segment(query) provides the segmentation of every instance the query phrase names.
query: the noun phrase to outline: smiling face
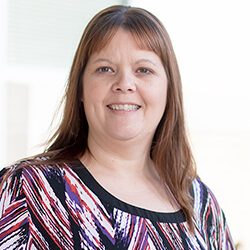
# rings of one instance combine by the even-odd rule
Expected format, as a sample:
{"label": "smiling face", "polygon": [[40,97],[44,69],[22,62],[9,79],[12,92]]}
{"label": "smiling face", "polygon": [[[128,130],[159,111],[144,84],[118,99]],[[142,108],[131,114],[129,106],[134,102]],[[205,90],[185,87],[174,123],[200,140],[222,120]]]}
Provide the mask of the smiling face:
{"label": "smiling face", "polygon": [[86,66],[83,76],[83,93],[82,98],[87,119],[89,126],[89,135],[105,142],[112,140],[129,140],[134,139],[143,140],[152,138],[165,109],[167,92],[167,77],[161,61],[157,54],[151,51],[140,49],[130,33],[122,29],[118,29],[118,31],[107,45],[98,52],[91,55]]}

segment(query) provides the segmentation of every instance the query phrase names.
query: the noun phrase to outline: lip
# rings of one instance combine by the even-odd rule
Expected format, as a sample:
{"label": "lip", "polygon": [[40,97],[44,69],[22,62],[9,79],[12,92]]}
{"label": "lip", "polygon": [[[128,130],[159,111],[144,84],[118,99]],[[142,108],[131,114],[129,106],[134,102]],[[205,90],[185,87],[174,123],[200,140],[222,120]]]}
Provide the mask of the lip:
{"label": "lip", "polygon": [[[107,105],[106,104],[107,108],[108,108],[112,111],[123,112],[127,112],[136,111],[140,109],[141,107],[141,105],[135,103],[127,102],[118,102],[116,103],[111,103]],[[119,105],[126,106],[124,105],[133,106],[137,106],[138,108],[128,110],[124,109],[121,109],[111,108],[111,106],[121,106]]]}
{"label": "lip", "polygon": [[125,104],[130,105],[135,105],[140,107],[142,106],[136,103],[130,102],[113,102],[115,103],[110,103],[106,106],[117,105],[127,105]]}

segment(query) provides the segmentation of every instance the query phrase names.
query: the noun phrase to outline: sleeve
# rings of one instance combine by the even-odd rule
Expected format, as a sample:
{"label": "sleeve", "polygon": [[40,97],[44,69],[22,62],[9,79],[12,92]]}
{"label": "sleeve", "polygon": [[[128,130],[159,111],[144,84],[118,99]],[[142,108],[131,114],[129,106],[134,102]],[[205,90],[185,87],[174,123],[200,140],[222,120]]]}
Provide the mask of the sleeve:
{"label": "sleeve", "polygon": [[222,231],[221,236],[222,234],[221,241],[222,243],[221,244],[224,248],[225,249],[235,249],[234,243],[228,226],[225,216],[222,210],[222,215],[223,221],[222,226],[223,224]]}
{"label": "sleeve", "polygon": [[29,212],[28,214],[26,199],[23,190],[22,185],[23,187],[22,173],[21,169],[15,172],[15,167],[12,167],[8,169],[3,169],[0,173],[0,249],[24,249],[28,242],[29,220]]}
{"label": "sleeve", "polygon": [[[209,226],[207,229],[210,234],[210,243],[212,246],[213,240],[213,235],[215,235],[216,242],[213,244],[217,246],[216,250],[217,249],[223,249],[228,250],[235,249],[235,247],[233,241],[226,218],[224,212],[221,207],[220,207],[216,198],[213,193],[209,190],[208,190],[211,201],[210,200],[211,211],[213,214],[211,222],[214,222],[215,225],[210,225],[210,229]],[[213,229],[215,230],[210,230]]]}
{"label": "sleeve", "polygon": [[196,224],[204,238],[206,242],[208,249],[216,249],[231,250],[235,250],[234,243],[229,229],[225,215],[216,198],[213,193],[204,183],[199,180],[196,180],[193,185],[194,197],[194,209],[196,216]]}

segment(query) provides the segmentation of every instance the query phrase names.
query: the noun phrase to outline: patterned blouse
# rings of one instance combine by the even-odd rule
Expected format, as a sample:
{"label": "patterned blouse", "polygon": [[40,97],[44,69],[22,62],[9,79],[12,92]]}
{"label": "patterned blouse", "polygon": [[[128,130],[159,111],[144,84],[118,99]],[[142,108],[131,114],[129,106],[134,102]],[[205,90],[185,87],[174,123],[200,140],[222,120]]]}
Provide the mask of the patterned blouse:
{"label": "patterned blouse", "polygon": [[213,194],[198,178],[193,183],[195,233],[191,234],[188,228],[184,213],[180,210],[172,213],[160,213],[137,207],[120,200],[103,188],[80,161],[75,161],[54,166],[42,165],[38,167],[30,165],[21,167],[23,163],[11,166],[8,170],[4,168],[0,173],[1,181],[5,172],[10,171],[10,176],[1,184],[0,195],[0,249],[50,249],[54,250],[61,249],[69,250],[74,249],[86,249],[90,250],[101,249],[111,250],[116,249],[147,250],[180,249],[235,249],[224,215]]}

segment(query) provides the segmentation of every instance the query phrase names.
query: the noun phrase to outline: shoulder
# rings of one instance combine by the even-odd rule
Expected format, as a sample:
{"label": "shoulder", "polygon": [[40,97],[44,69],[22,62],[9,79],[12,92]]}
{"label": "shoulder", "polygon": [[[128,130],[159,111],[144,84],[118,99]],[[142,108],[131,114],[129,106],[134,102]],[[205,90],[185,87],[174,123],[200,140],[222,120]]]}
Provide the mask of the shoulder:
{"label": "shoulder", "polygon": [[200,225],[205,223],[207,225],[212,227],[213,226],[219,223],[224,223],[224,214],[221,208],[217,199],[214,194],[211,190],[201,179],[198,178],[193,181],[192,186],[193,197],[194,205],[194,212],[197,221]]}
{"label": "shoulder", "polygon": [[226,219],[223,211],[219,204],[219,203],[213,192],[211,190],[201,179],[198,178],[193,181],[193,187],[194,209],[195,223],[199,230],[204,233],[210,242],[216,235],[218,243],[222,238],[228,238],[229,232],[227,225]]}
{"label": "shoulder", "polygon": [[4,168],[0,170],[0,182],[2,185],[2,181],[5,180],[6,175],[7,176],[12,177],[16,177],[14,176],[20,175],[21,171],[22,170],[17,170],[22,168],[21,167],[22,162],[20,161],[21,162],[16,162],[15,164],[5,167]]}
{"label": "shoulder", "polygon": [[194,205],[194,221],[196,226],[200,232],[206,240],[207,244],[209,245],[211,249],[235,249],[229,228],[226,219],[225,215],[216,198],[214,194],[208,186],[198,178],[193,181],[192,186],[192,190]]}
{"label": "shoulder", "polygon": [[21,162],[19,162],[17,163],[12,165],[4,168],[0,171],[0,197],[3,198],[3,193],[14,193],[17,195],[20,193],[16,191],[20,191],[22,188],[22,175]]}
{"label": "shoulder", "polygon": [[211,190],[200,178],[197,178],[193,181],[192,186],[192,190],[194,202],[194,209],[196,213],[204,213],[209,207],[209,210],[212,210],[216,214],[221,213],[221,209],[217,200],[214,194]]}
{"label": "shoulder", "polygon": [[211,190],[202,180],[198,178],[193,181],[193,195],[195,223],[200,230],[204,232],[210,232],[212,235],[212,232],[216,232],[222,228],[224,228],[226,223],[224,213],[220,206],[218,201],[214,194]]}
{"label": "shoulder", "polygon": [[49,204],[48,202],[52,203],[56,203],[60,200],[64,200],[65,198],[64,192],[65,188],[64,171],[63,163],[59,164],[47,164],[46,161],[40,160],[41,161],[25,160],[17,163],[1,170],[0,175],[0,217],[5,215],[4,214],[8,211],[10,207],[14,207],[19,206],[18,203],[22,202],[23,207],[29,208],[29,212],[33,212],[38,214],[41,209],[46,209]]}
{"label": "shoulder", "polygon": [[42,188],[46,186],[45,183],[49,183],[53,179],[54,182],[61,182],[64,174],[63,164],[47,164],[45,159],[33,159],[29,160],[25,160],[17,162],[10,166],[3,168],[0,172],[0,193],[4,191],[6,192],[8,188],[10,189],[14,187],[20,189],[27,188],[32,186]]}
{"label": "shoulder", "polygon": [[[65,202],[64,185],[64,171],[63,164],[48,164],[44,161],[26,160],[15,164],[2,170],[0,176],[0,250],[3,245],[10,249],[23,249],[29,246],[41,249],[47,249],[48,243],[51,244],[51,249],[56,249],[55,241],[61,242],[57,244],[66,244],[62,238],[61,235],[69,235],[71,231],[67,206]],[[73,245],[72,240],[69,239],[71,245]],[[8,237],[13,234],[16,237]],[[57,233],[59,227],[60,235]],[[50,231],[50,234],[45,233]],[[36,241],[33,240],[35,236]]]}

